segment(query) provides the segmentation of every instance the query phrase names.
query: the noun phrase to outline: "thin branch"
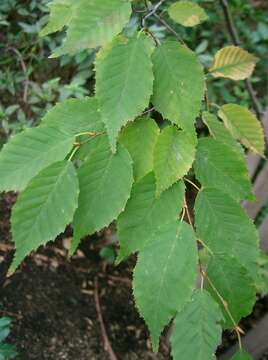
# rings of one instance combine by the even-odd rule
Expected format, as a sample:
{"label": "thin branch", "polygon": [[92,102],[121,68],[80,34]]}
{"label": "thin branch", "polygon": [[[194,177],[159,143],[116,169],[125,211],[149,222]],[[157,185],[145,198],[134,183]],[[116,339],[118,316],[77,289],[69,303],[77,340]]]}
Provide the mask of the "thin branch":
{"label": "thin branch", "polygon": [[99,296],[98,284],[98,280],[99,279],[95,278],[94,285],[95,285],[94,294],[95,303],[98,319],[98,320],[100,324],[101,331],[104,344],[104,348],[106,352],[107,351],[111,360],[117,360],[117,358],[113,350],[107,334],[103,318],[101,308]]}
{"label": "thin branch", "polygon": [[180,36],[179,33],[178,33],[163,19],[162,18],[162,17],[155,13],[155,14],[152,15],[166,28],[169,32],[175,36],[178,41],[184,44],[184,42]]}
{"label": "thin branch", "polygon": [[[147,14],[143,17],[142,22],[142,27],[146,28],[146,20],[157,12],[158,8],[163,4],[165,0],[160,0]],[[145,3],[146,5],[146,2]]]}
{"label": "thin branch", "polygon": [[189,178],[184,177],[184,181],[188,182],[190,184],[198,191],[202,190],[195,184],[195,183],[188,179]]}
{"label": "thin branch", "polygon": [[194,228],[193,224],[190,213],[186,199],[186,196],[184,199],[184,206],[188,220],[189,223],[194,230]]}
{"label": "thin branch", "polygon": [[240,349],[242,349],[241,334],[241,333],[244,334],[244,331],[238,326],[233,317],[230,311],[228,304],[219,292],[207,274],[202,268],[201,270],[203,277],[205,277],[213,290],[221,302],[232,323],[233,323],[234,329],[235,333],[236,332],[239,344]]}
{"label": "thin branch", "polygon": [[[238,46],[241,45],[241,41],[239,37],[238,32],[235,26],[229,6],[227,0],[219,0],[219,2],[222,8],[228,32],[234,45]],[[256,113],[258,118],[261,119],[263,112],[262,107],[256,95],[256,93],[254,89],[250,80],[246,79],[245,81],[247,90],[252,102],[252,104]]]}

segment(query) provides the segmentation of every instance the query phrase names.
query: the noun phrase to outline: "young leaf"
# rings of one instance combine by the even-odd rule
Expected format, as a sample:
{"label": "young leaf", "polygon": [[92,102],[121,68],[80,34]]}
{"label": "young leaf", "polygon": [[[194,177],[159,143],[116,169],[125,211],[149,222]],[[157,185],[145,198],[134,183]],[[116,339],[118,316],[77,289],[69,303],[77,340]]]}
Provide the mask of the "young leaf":
{"label": "young leaf", "polygon": [[252,221],[238,203],[222,191],[211,188],[205,188],[198,194],[195,205],[195,221],[198,235],[214,253],[222,252],[227,253],[235,257],[244,265],[251,275],[253,279],[257,279],[258,273],[257,262],[259,254],[258,241],[258,237],[256,229]]}
{"label": "young leaf", "polygon": [[139,181],[134,184],[129,201],[128,202],[125,210],[119,217],[117,222],[118,234],[120,245],[120,252],[118,257],[118,261],[122,260],[132,253],[143,249],[147,242],[150,242],[155,233],[164,225],[174,221],[177,219],[182,208],[185,189],[183,182],[179,182],[166,191],[158,198],[156,198],[156,186],[154,173],[150,173]]}
{"label": "young leaf", "polygon": [[119,34],[127,23],[131,14],[131,6],[129,0],[77,0],[72,4],[71,13],[71,18],[66,25],[68,25],[67,35],[62,47],[54,52],[53,57],[55,57],[69,53],[71,55],[84,49],[95,48],[109,43],[115,35]]}
{"label": "young leaf", "polygon": [[[249,276],[247,271],[235,258],[225,254],[218,254],[212,258],[207,270],[207,274],[209,281],[206,279],[206,286],[208,290],[213,297],[220,305],[225,318],[225,322],[224,324],[225,328],[234,328],[242,318],[250,314],[255,303],[256,299],[255,289],[253,281]],[[228,305],[229,314],[215,290],[215,287],[220,295]]]}
{"label": "young leaf", "polygon": [[153,154],[155,146],[159,133],[159,128],[155,122],[155,121],[149,118],[141,118],[130,124],[124,129],[120,135],[119,142],[123,144],[129,152],[131,156],[133,161],[133,165],[134,177],[136,181],[140,179],[153,170]]}
{"label": "young leaf", "polygon": [[197,4],[191,1],[179,1],[174,3],[169,7],[168,12],[170,17],[176,22],[186,27],[191,27],[195,26],[208,19],[208,17],[204,9]]}
{"label": "young leaf", "polygon": [[44,127],[39,127],[35,128],[27,129],[25,131],[15,136],[5,145],[0,153],[0,171],[1,175],[0,180],[0,191],[21,190],[25,188],[29,181],[43,169],[51,164],[60,160],[63,160],[70,151],[74,142],[74,137],[54,128]]}
{"label": "young leaf", "polygon": [[221,107],[218,113],[219,116],[223,121],[226,127],[230,132],[234,138],[239,140],[242,144],[254,152],[264,156],[265,141],[264,140],[264,133],[260,123],[257,119],[255,115],[246,108],[236,104],[226,104]]}
{"label": "young leaf", "polygon": [[171,338],[173,360],[187,360],[191,359],[200,360],[211,360],[215,359],[214,354],[221,341],[221,326],[218,324],[224,319],[220,308],[217,303],[206,290],[197,290],[190,301],[186,305],[176,316]]}
{"label": "young leaf", "polygon": [[50,15],[48,24],[42,30],[40,33],[40,36],[45,36],[49,34],[54,32],[59,31],[65,26],[68,25],[71,20],[72,16],[72,0],[52,0],[54,1],[48,4],[48,5],[50,9]]}
{"label": "young leaf", "polygon": [[58,104],[51,109],[45,116],[42,121],[41,125],[45,125],[47,126],[56,128],[66,133],[71,135],[75,135],[86,132],[100,132],[104,131],[104,126],[101,121],[100,114],[98,107],[98,103],[96,98],[86,98],[82,99],[68,99]]}
{"label": "young leaf", "polygon": [[95,146],[95,150],[81,167],[78,171],[80,190],[78,208],[75,214],[73,223],[74,233],[73,241],[71,247],[70,254],[74,253],[82,237],[95,232],[110,224],[124,209],[127,201],[130,195],[133,180],[132,161],[128,152],[122,145],[118,145],[118,150],[116,154],[111,153],[107,136],[101,136]]}
{"label": "young leaf", "polygon": [[16,251],[14,259],[9,272],[14,272],[23,259],[32,251],[37,249],[40,245],[44,245],[49,241],[54,239],[57,235],[63,231],[67,225],[71,222],[78,203],[78,196],[79,190],[76,172],[72,163],[67,161],[63,161],[52,164],[35,176],[24,191],[20,195],[13,209],[11,221],[13,238],[16,245]]}
{"label": "young leaf", "polygon": [[139,254],[137,264],[134,271],[133,288],[136,304],[142,317],[144,318],[149,328],[154,351],[158,350],[159,337],[163,329],[176,314],[177,312],[182,310],[183,306],[190,300],[195,284],[196,279],[197,257],[197,249],[195,235],[192,229],[187,223],[177,221],[167,224],[156,232],[151,243],[146,246]]}
{"label": "young leaf", "polygon": [[213,77],[219,77],[228,78],[234,80],[242,80],[250,77],[253,71],[258,60],[256,57],[249,53],[245,50],[239,47],[235,46],[228,46],[219,50],[216,54],[214,58],[213,64],[209,70]]}
{"label": "young leaf", "polygon": [[153,43],[151,39],[144,34],[140,34],[128,39],[121,37],[117,39],[112,46],[110,45],[102,50],[98,56],[96,64],[96,95],[99,101],[101,111],[102,119],[106,127],[113,152],[115,151],[117,138],[121,128],[128,122],[133,120],[148,106],[150,97],[152,93],[153,79],[151,56],[153,49]]}
{"label": "young leaf", "polygon": [[194,160],[195,154],[195,139],[190,135],[183,131],[179,130],[174,126],[169,126],[164,129],[159,136],[155,147],[154,156],[154,170],[156,175],[157,189],[157,193],[158,195],[184,176],[190,169]]}
{"label": "young leaf", "polygon": [[153,55],[154,73],[155,78],[154,85],[154,92],[152,101],[157,111],[161,113],[163,117],[178,125],[192,134],[195,120],[199,113],[204,95],[205,86],[203,70],[199,62],[197,57],[191,50],[175,41],[166,41],[156,49]]}
{"label": "young leaf", "polygon": [[253,359],[246,351],[242,350],[238,352],[230,359],[233,360],[253,360]]}
{"label": "young leaf", "polygon": [[210,186],[216,188],[225,192],[238,201],[252,198],[251,185],[245,160],[240,157],[234,149],[212,138],[201,138],[198,143],[196,159],[194,166],[196,176],[203,186],[208,187]]}

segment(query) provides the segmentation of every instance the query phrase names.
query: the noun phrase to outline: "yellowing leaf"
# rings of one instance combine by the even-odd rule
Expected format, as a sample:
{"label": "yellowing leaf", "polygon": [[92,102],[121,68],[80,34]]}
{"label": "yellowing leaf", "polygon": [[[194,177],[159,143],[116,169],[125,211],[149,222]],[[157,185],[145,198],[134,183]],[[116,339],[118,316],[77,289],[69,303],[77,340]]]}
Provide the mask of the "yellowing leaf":
{"label": "yellowing leaf", "polygon": [[208,19],[208,17],[206,13],[203,8],[202,8],[197,4],[191,1],[179,1],[171,5],[168,11],[170,17],[176,22],[186,27],[192,27],[199,24],[204,21]]}
{"label": "yellowing leaf", "polygon": [[228,46],[219,50],[216,54],[214,58],[213,64],[209,70],[214,77],[219,77],[228,78],[234,80],[243,80],[251,76],[255,67],[258,58],[239,47],[235,46]]}
{"label": "yellowing leaf", "polygon": [[226,127],[230,132],[234,138],[239,140],[243,145],[262,156],[264,155],[264,149],[265,145],[264,136],[263,130],[260,123],[257,119],[255,115],[246,108],[236,104],[226,104],[220,108],[218,115],[223,121]]}

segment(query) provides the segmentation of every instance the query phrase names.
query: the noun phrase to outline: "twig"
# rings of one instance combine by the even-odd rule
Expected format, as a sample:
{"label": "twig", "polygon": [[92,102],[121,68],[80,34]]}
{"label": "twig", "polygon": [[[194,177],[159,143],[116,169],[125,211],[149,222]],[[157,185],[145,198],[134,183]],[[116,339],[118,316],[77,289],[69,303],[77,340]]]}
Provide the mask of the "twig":
{"label": "twig", "polygon": [[[165,0],[160,0],[153,8],[152,10],[151,10],[143,17],[142,22],[142,27],[146,28],[146,20],[151,16],[155,14],[160,6],[164,3]],[[146,5],[146,2],[145,3]]]}
{"label": "twig", "polygon": [[10,51],[11,51],[16,54],[19,60],[23,71],[25,76],[25,84],[24,88],[23,99],[24,103],[27,103],[28,93],[29,83],[29,79],[27,71],[27,68],[25,63],[21,54],[16,48],[12,47],[11,47],[6,48]]}
{"label": "twig", "polygon": [[233,316],[230,311],[228,304],[219,292],[207,274],[202,268],[201,271],[202,274],[204,278],[205,277],[213,290],[221,302],[226,312],[234,326],[234,331],[236,332],[239,344],[239,348],[242,349],[241,334],[244,334],[244,331],[238,326],[233,317]]}
{"label": "twig", "polygon": [[188,220],[189,223],[194,230],[194,228],[193,224],[190,213],[186,199],[185,197],[184,200],[184,206]]}
{"label": "twig", "polygon": [[202,190],[195,184],[195,183],[188,179],[189,178],[184,177],[184,180],[190,184],[198,191]]}
{"label": "twig", "polygon": [[[235,26],[229,6],[227,0],[219,0],[219,2],[222,8],[228,32],[234,45],[238,46],[242,44],[239,37],[238,32]],[[245,80],[247,90],[252,102],[252,104],[256,113],[258,118],[261,119],[263,112],[262,107],[258,99],[257,98],[255,90],[253,88],[251,81],[248,79]]]}
{"label": "twig", "polygon": [[167,30],[175,36],[177,40],[183,44],[185,44],[184,42],[178,33],[163,19],[159,15],[155,13],[155,14],[152,15],[167,29]]}
{"label": "twig", "polygon": [[2,314],[2,316],[7,316],[12,318],[16,318],[16,319],[20,320],[24,317],[22,315],[12,312],[4,310],[0,310],[0,314]]}
{"label": "twig", "polygon": [[99,292],[98,287],[99,289],[98,282],[97,276],[94,281],[95,288],[94,291],[94,295],[96,310],[97,312],[98,320],[100,324],[101,331],[104,344],[104,348],[106,352],[107,351],[111,360],[117,360],[117,358],[113,350],[107,334],[103,318],[101,308],[99,296]]}

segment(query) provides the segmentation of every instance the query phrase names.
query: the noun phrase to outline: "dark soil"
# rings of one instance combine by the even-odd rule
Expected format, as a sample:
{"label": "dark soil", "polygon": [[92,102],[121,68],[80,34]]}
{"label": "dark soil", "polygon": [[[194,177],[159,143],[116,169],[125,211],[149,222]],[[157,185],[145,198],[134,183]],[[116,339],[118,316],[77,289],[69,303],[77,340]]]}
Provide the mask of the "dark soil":
{"label": "dark soil", "polygon": [[[108,337],[118,360],[147,360],[152,359],[163,360],[170,360],[166,338],[162,338],[160,353],[156,355],[152,353],[147,330],[134,305],[131,290],[131,274],[136,258],[131,259],[126,263],[116,267],[107,264],[99,255],[99,251],[104,243],[110,242],[111,234],[109,230],[99,236],[86,240],[74,258],[68,261],[67,250],[70,240],[70,231],[67,232],[53,244],[49,244],[46,248],[29,257],[12,278],[6,278],[5,274],[12,257],[12,250],[9,240],[9,227],[10,207],[15,198],[11,193],[0,197],[0,315],[10,316],[13,320],[13,325],[9,341],[17,346],[19,354],[18,360],[61,360],[65,359],[92,360],[110,360],[109,355],[105,349],[101,328],[96,309],[96,294],[98,294],[101,307],[101,312]],[[242,325],[243,329],[248,330],[268,311],[268,298],[259,300],[252,316],[244,320]],[[237,340],[233,334],[226,333],[219,354],[225,350]]]}
{"label": "dark soil", "polygon": [[136,259],[132,259],[127,263],[118,267],[110,266],[99,257],[99,251],[104,241],[107,242],[107,236],[93,239],[84,242],[83,249],[71,260],[67,260],[68,231],[63,237],[27,259],[19,270],[10,278],[6,279],[4,275],[12,256],[12,251],[8,242],[9,234],[9,208],[14,199],[13,195],[8,195],[1,199],[0,214],[0,231],[1,235],[0,254],[1,291],[0,296],[0,316],[10,316],[13,320],[13,325],[9,341],[17,346],[20,360],[56,360],[66,359],[93,360],[105,360],[110,358],[105,350],[100,325],[97,316],[95,299],[97,282],[102,314],[109,340],[118,359],[130,360],[143,359],[169,359],[168,353],[163,352],[157,355],[153,355],[148,338],[148,333],[143,321],[139,316],[133,303],[131,289],[131,271]]}

